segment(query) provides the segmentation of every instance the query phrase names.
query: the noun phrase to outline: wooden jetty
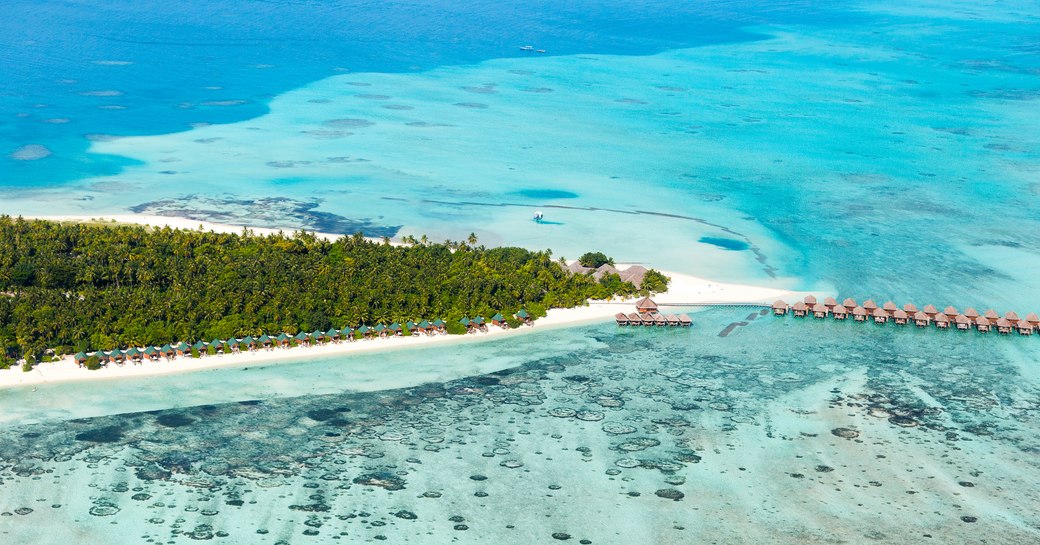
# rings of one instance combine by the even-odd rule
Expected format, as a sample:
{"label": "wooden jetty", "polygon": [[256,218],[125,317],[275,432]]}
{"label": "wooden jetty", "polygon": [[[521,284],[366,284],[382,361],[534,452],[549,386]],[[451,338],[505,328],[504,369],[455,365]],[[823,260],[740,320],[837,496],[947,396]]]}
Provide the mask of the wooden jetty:
{"label": "wooden jetty", "polygon": [[890,322],[898,326],[914,325],[918,328],[928,328],[933,326],[937,329],[964,331],[974,330],[980,333],[988,333],[994,330],[1005,336],[1017,333],[1021,336],[1031,336],[1040,331],[1040,315],[1031,311],[1024,318],[1014,311],[1008,311],[1002,315],[992,308],[980,314],[975,308],[967,307],[962,313],[953,306],[946,306],[941,312],[937,306],[929,304],[919,309],[914,303],[906,303],[900,307],[890,300],[879,306],[871,298],[858,305],[853,298],[846,298],[839,304],[836,298],[828,297],[820,304],[815,297],[810,295],[792,304],[779,300],[768,306],[774,316],[784,317],[790,314],[797,318],[811,317],[822,320],[829,317],[835,320],[846,320],[850,315],[855,323],[871,321],[877,324],[886,324]]}

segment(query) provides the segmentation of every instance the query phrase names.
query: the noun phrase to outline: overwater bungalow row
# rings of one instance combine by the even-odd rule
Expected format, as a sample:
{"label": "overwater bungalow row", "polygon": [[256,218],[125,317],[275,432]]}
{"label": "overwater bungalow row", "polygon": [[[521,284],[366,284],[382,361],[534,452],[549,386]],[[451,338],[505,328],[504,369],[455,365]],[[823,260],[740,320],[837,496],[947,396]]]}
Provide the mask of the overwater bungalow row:
{"label": "overwater bungalow row", "polygon": [[627,314],[618,312],[615,316],[616,323],[620,326],[638,326],[671,327],[692,327],[692,319],[686,314],[670,314],[666,315],[658,313],[647,313],[641,314],[637,313]]}
{"label": "overwater bungalow row", "polygon": [[938,329],[954,329],[964,332],[973,328],[980,332],[988,332],[994,330],[1003,335],[1009,335],[1014,332],[1026,337],[1040,331],[1040,315],[1031,312],[1022,319],[1015,311],[1008,311],[1002,317],[996,310],[988,309],[982,313],[970,307],[961,312],[949,305],[940,311],[936,306],[929,304],[920,309],[912,303],[907,303],[900,307],[890,300],[879,306],[870,298],[859,305],[853,298],[846,298],[839,304],[835,298],[829,297],[819,304],[816,298],[810,295],[791,305],[781,300],[776,301],[770,306],[774,315],[782,317],[790,313],[797,317],[806,317],[810,315],[818,319],[824,319],[829,316],[836,320],[845,320],[850,314],[856,322],[872,321],[879,324],[892,322],[900,327],[912,323],[921,329],[934,325]]}

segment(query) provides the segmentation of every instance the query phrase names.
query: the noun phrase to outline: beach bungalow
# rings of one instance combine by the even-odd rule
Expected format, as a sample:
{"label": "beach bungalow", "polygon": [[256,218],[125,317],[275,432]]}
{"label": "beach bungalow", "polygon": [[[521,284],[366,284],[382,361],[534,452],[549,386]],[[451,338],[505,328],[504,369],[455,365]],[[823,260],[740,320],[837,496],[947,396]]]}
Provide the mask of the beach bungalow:
{"label": "beach bungalow", "polygon": [[641,314],[645,314],[650,313],[657,312],[658,306],[653,300],[648,297],[645,297],[636,302],[636,310]]}
{"label": "beach bungalow", "polygon": [[878,308],[877,304],[871,299],[867,299],[862,305],[862,306],[867,312],[869,316],[873,316],[874,311]]}
{"label": "beach bungalow", "polygon": [[248,335],[241,339],[239,344],[240,348],[244,348],[251,352],[255,350],[258,344],[256,338]]}
{"label": "beach bungalow", "polygon": [[896,325],[907,325],[909,317],[906,311],[900,309],[893,312],[893,320]]}
{"label": "beach bungalow", "polygon": [[310,335],[305,332],[301,331],[296,336],[295,334],[294,339],[298,345],[305,346],[311,346],[311,340]]}
{"label": "beach bungalow", "polygon": [[977,310],[971,307],[968,307],[963,314],[968,318],[974,322],[980,315]]}
{"label": "beach bungalow", "polygon": [[375,335],[375,331],[367,325],[361,325],[356,331],[361,334],[363,339],[368,339]]}
{"label": "beach bungalow", "polygon": [[683,327],[692,327],[692,320],[690,316],[686,314],[679,314],[680,325]]}
{"label": "beach bungalow", "polygon": [[171,344],[167,344],[160,347],[159,351],[161,355],[169,360],[176,356],[176,350]]}
{"label": "beach bungalow", "polygon": [[902,308],[910,316],[914,316],[919,310],[914,304],[910,303],[906,303]]}
{"label": "beach bungalow", "polygon": [[520,309],[514,316],[517,320],[524,324],[530,325],[531,319],[529,313],[524,309]]}
{"label": "beach bungalow", "polygon": [[[436,331],[442,334],[446,333],[446,324],[443,319],[437,318],[431,323],[436,329]],[[527,313],[525,311],[521,310],[525,315],[525,317]]]}
{"label": "beach bungalow", "polygon": [[99,364],[103,365],[111,361],[111,356],[102,350],[98,350],[93,353],[89,355],[92,357],[97,357]]}
{"label": "beach bungalow", "polygon": [[204,357],[208,355],[207,348],[208,344],[201,340],[199,340],[191,347],[195,350],[199,352],[200,357]]}
{"label": "beach bungalow", "polygon": [[943,312],[947,317],[949,321],[954,322],[959,313],[956,308],[951,306],[947,306],[943,311]]}
{"label": "beach bungalow", "polygon": [[464,317],[459,320],[459,323],[463,325],[466,329],[468,333],[474,333],[475,327],[471,320],[467,317]]}
{"label": "beach bungalow", "polygon": [[341,341],[342,335],[340,331],[334,328],[330,328],[325,334],[327,340],[336,344],[337,344]]}
{"label": "beach bungalow", "polygon": [[629,326],[629,320],[626,314],[620,312],[615,315],[615,319],[618,326]]}
{"label": "beach bungalow", "polygon": [[669,324],[663,314],[658,313],[652,314],[654,325],[660,327],[665,327]]}
{"label": "beach bungalow", "polygon": [[386,326],[380,323],[374,327],[372,331],[381,338],[387,337],[390,334]]}
{"label": "beach bungalow", "polygon": [[809,310],[807,306],[804,302],[797,302],[791,306],[791,309],[794,317],[803,317],[807,316]]}
{"label": "beach bungalow", "polygon": [[131,347],[130,349],[126,351],[125,356],[129,360],[134,363],[140,363],[143,358],[141,351],[135,347]]}
{"label": "beach bungalow", "polygon": [[929,304],[922,308],[922,312],[923,312],[933,319],[939,314],[938,309],[933,305]]}
{"label": "beach bungalow", "polygon": [[674,314],[671,314],[664,317],[667,322],[668,326],[677,327],[681,325],[680,320],[678,316]]}
{"label": "beach bungalow", "polygon": [[393,322],[388,328],[389,335],[396,336],[403,336],[403,329],[401,325],[397,322]]}
{"label": "beach bungalow", "polygon": [[262,334],[261,336],[257,338],[257,341],[261,347],[262,347],[266,350],[270,350],[274,344],[274,340],[270,336],[266,334]]}
{"label": "beach bungalow", "polygon": [[289,348],[293,338],[286,334],[287,333],[281,332],[275,339],[278,345],[283,348]]}
{"label": "beach bungalow", "polygon": [[88,358],[87,354],[83,351],[76,353],[73,357],[73,359],[77,365],[82,367],[86,362]]}
{"label": "beach bungalow", "polygon": [[1017,322],[1017,329],[1020,335],[1032,335],[1034,331],[1034,325],[1024,319]]}
{"label": "beach bungalow", "polygon": [[158,361],[161,356],[159,352],[155,347],[149,346],[144,349],[142,353],[147,358],[152,361]]}
{"label": "beach bungalow", "polygon": [[832,310],[832,315],[835,320],[844,320],[847,318],[848,312],[844,305],[836,305]]}
{"label": "beach bungalow", "polygon": [[1002,335],[1007,335],[1011,333],[1013,327],[1011,322],[1005,318],[999,318],[996,323],[997,327],[998,333]]}
{"label": "beach bungalow", "polygon": [[895,312],[898,308],[893,301],[888,301],[883,304],[882,309],[889,317],[893,316]]}
{"label": "beach bungalow", "polygon": [[646,268],[638,265],[634,265],[619,273],[623,282],[629,282],[638,288],[640,288],[645,275],[648,271]]}
{"label": "beach bungalow", "polygon": [[1007,320],[1014,324],[1021,320],[1017,313],[1013,311],[1008,311],[1004,316]]}
{"label": "beach bungalow", "polygon": [[838,306],[837,300],[833,297],[828,297],[824,299],[823,305],[827,308],[828,312],[832,311],[834,307]]}
{"label": "beach bungalow", "polygon": [[846,298],[842,304],[845,308],[848,313],[852,313],[853,309],[858,306],[857,302],[851,298]]}
{"label": "beach bungalow", "polygon": [[943,313],[937,313],[934,318],[934,321],[937,328],[942,329],[948,329],[950,324],[949,318]]}
{"label": "beach bungalow", "polygon": [[416,326],[417,332],[420,333],[429,335],[433,333],[433,328],[429,321],[425,320],[420,321]]}
{"label": "beach bungalow", "polygon": [[175,348],[177,356],[190,356],[192,347],[184,341],[182,341],[176,345]]}
{"label": "beach bungalow", "polygon": [[320,344],[324,344],[328,340],[324,332],[319,329],[312,332],[310,335],[313,343],[317,345]]}
{"label": "beach bungalow", "polygon": [[859,322],[863,322],[867,320],[868,316],[868,312],[864,307],[860,306],[855,306],[852,311],[854,321]]}
{"label": "beach bungalow", "polygon": [[889,316],[887,312],[886,313],[884,309],[878,308],[873,311],[874,322],[877,324],[882,324],[887,322]]}
{"label": "beach bungalow", "polygon": [[975,319],[975,323],[977,331],[985,333],[991,331],[991,323],[989,319],[983,316],[977,316]]}
{"label": "beach bungalow", "polygon": [[812,295],[807,295],[803,300],[803,302],[806,306],[807,309],[812,309],[818,302],[816,297]]}
{"label": "beach bungalow", "polygon": [[785,301],[780,300],[776,300],[772,305],[773,314],[776,316],[785,316],[788,311],[788,306]]}
{"label": "beach bungalow", "polygon": [[348,326],[346,326],[339,330],[339,334],[341,339],[346,341],[351,342],[355,340],[354,329]]}
{"label": "beach bungalow", "polygon": [[508,329],[508,325],[505,321],[504,316],[500,313],[496,313],[490,320],[492,324],[499,327],[504,329]]}
{"label": "beach bungalow", "polygon": [[209,347],[213,347],[217,354],[222,354],[226,351],[227,347],[226,343],[219,339],[215,339],[209,343]]}
{"label": "beach bungalow", "polygon": [[972,322],[968,317],[962,314],[955,315],[954,321],[956,329],[962,331],[966,331],[970,329]]}
{"label": "beach bungalow", "polygon": [[823,319],[827,317],[828,311],[827,307],[823,304],[818,303],[812,306],[812,310],[814,318]]}
{"label": "beach bungalow", "polygon": [[927,327],[930,323],[930,319],[927,314],[922,311],[917,311],[914,316],[915,325],[918,327]]}
{"label": "beach bungalow", "polygon": [[483,332],[487,332],[488,328],[487,327],[486,321],[483,317],[478,315],[474,318],[471,322],[478,330]]}
{"label": "beach bungalow", "polygon": [[226,350],[232,354],[236,354],[240,352],[242,346],[241,340],[232,337],[225,342]]}

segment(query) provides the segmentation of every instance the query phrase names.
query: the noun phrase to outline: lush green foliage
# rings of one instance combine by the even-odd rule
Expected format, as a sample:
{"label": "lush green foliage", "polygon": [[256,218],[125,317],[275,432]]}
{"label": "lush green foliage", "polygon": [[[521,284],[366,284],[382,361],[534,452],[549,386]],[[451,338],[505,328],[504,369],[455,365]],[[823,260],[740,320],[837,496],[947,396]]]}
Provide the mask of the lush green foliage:
{"label": "lush green foliage", "polygon": [[587,252],[580,257],[578,261],[583,267],[597,268],[605,264],[614,265],[614,260],[601,252]]}
{"label": "lush green foliage", "polygon": [[547,253],[515,248],[483,248],[464,243],[418,244],[401,248],[368,241],[357,235],[330,242],[306,234],[263,236],[121,226],[57,223],[0,217],[0,354],[42,354],[48,347],[64,352],[145,345],[280,332],[289,333],[384,322],[442,318],[451,323],[463,316],[510,314],[525,306],[534,318],[545,314],[545,308],[580,306],[586,299],[635,294],[635,287],[612,276],[598,282],[588,276],[567,274]]}

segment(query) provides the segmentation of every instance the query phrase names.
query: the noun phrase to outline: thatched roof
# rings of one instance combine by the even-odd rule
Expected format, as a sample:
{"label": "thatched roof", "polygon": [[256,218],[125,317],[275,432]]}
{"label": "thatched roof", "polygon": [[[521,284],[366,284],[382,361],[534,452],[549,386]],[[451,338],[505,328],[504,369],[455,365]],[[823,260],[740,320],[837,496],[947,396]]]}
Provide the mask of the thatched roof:
{"label": "thatched roof", "polygon": [[954,319],[955,322],[959,324],[964,323],[971,323],[971,320],[966,316],[962,314],[957,314]]}
{"label": "thatched roof", "polygon": [[690,316],[686,314],[680,314],[678,317],[680,321],[680,323],[685,324],[691,324],[692,320]]}
{"label": "thatched roof", "polygon": [[940,313],[935,315],[934,320],[937,322],[947,322],[947,323],[951,320],[944,314]]}
{"label": "thatched roof", "polygon": [[969,318],[974,319],[980,316],[977,310],[972,307],[968,307],[964,312],[963,314]]}
{"label": "thatched roof", "polygon": [[653,300],[648,297],[645,297],[636,302],[636,308],[640,310],[655,310],[659,307]]}
{"label": "thatched roof", "polygon": [[868,312],[871,312],[878,307],[876,303],[871,299],[867,299],[869,300],[864,301],[862,305]]}
{"label": "thatched roof", "polygon": [[865,308],[864,308],[860,306],[855,306],[852,310],[852,314],[859,316],[865,316],[868,314]]}
{"label": "thatched roof", "polygon": [[574,263],[570,264],[567,268],[567,270],[575,274],[584,274],[593,270],[593,269],[582,266],[579,262],[575,261]]}
{"label": "thatched roof", "polygon": [[917,311],[914,315],[914,319],[918,321],[929,321],[930,319],[928,315],[925,312],[921,311]]}
{"label": "thatched roof", "polygon": [[1010,321],[1005,318],[999,318],[995,324],[999,327],[1011,327],[1012,325]]}
{"label": "thatched roof", "polygon": [[1017,323],[1017,327],[1021,329],[1033,329],[1033,324],[1030,324],[1028,321],[1024,320],[1019,320]]}
{"label": "thatched roof", "polygon": [[902,306],[903,310],[912,315],[917,313],[919,309],[913,304],[911,303],[907,303]]}
{"label": "thatched roof", "polygon": [[873,316],[878,317],[887,317],[887,313],[882,309],[875,309],[873,313]]}
{"label": "thatched roof", "polygon": [[772,309],[776,310],[777,309],[786,309],[789,307],[788,306],[785,301],[780,300],[776,300],[772,305]]}
{"label": "thatched roof", "polygon": [[824,301],[823,305],[830,307],[836,306],[837,302],[835,298],[831,297],[827,297]]}
{"label": "thatched roof", "polygon": [[957,316],[959,313],[955,307],[951,306],[947,306],[943,311],[943,313],[952,318],[953,317]]}
{"label": "thatched roof", "polygon": [[1009,311],[1003,316],[1007,319],[1012,322],[1017,322],[1021,319],[1016,312],[1012,311]]}
{"label": "thatched roof", "polygon": [[833,308],[832,313],[836,315],[844,315],[848,313],[847,309],[842,305],[837,305]]}
{"label": "thatched roof", "polygon": [[816,304],[817,300],[813,295],[809,295],[805,297],[803,301],[806,305],[810,307]]}
{"label": "thatched roof", "polygon": [[890,301],[888,301],[884,303],[882,307],[885,311],[889,312],[893,312],[898,309],[894,302]]}
{"label": "thatched roof", "polygon": [[1035,313],[1030,313],[1025,317],[1025,321],[1026,320],[1033,323],[1040,323],[1040,317]]}
{"label": "thatched roof", "polygon": [[792,310],[799,311],[806,311],[807,307],[806,303],[800,301],[798,302],[797,302],[791,306]]}
{"label": "thatched roof", "polygon": [[818,304],[813,305],[812,310],[816,313],[827,313],[828,309],[827,308],[824,304],[816,303]]}
{"label": "thatched roof", "polygon": [[921,310],[927,314],[938,314],[938,310],[934,305],[928,304]]}
{"label": "thatched roof", "polygon": [[855,300],[851,298],[846,298],[842,303],[846,308],[851,310],[852,309],[857,306],[857,304]]}
{"label": "thatched roof", "polygon": [[623,282],[630,282],[637,287],[640,287],[645,275],[648,270],[644,267],[638,265],[634,265],[619,273]]}
{"label": "thatched roof", "polygon": [[899,319],[904,319],[904,320],[908,318],[908,313],[900,309],[901,310],[898,310],[894,311],[893,316],[894,318]]}
{"label": "thatched roof", "polygon": [[989,326],[991,321],[987,318],[983,316],[976,316],[975,321],[976,325],[981,326]]}

